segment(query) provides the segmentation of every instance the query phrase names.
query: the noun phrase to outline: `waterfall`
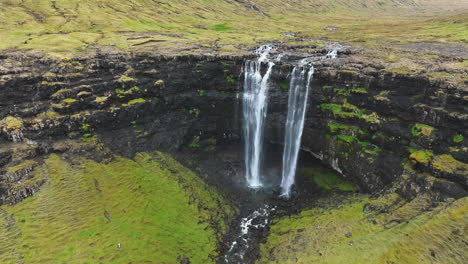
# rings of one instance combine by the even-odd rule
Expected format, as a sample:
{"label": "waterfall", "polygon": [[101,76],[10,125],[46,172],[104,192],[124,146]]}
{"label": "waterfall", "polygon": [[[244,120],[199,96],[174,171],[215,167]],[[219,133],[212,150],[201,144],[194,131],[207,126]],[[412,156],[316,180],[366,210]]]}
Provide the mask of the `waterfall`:
{"label": "waterfall", "polygon": [[305,67],[296,66],[292,71],[289,92],[287,120],[286,119],[284,146],[283,159],[282,179],[281,184],[281,196],[289,197],[291,187],[294,183],[298,157],[303,129],[306,109],[311,80],[313,76],[314,70],[313,66],[309,69]]}
{"label": "waterfall", "polygon": [[266,72],[262,78],[261,74],[262,62],[268,61],[268,55],[272,48],[269,46],[262,46],[257,51],[259,58],[257,61],[246,61],[244,71],[245,76],[244,81],[243,108],[243,121],[244,143],[245,152],[244,154],[246,173],[246,180],[249,187],[254,188],[258,188],[262,186],[260,171],[262,156],[264,123],[267,115],[268,91],[268,84],[274,63],[268,62],[268,67]]}

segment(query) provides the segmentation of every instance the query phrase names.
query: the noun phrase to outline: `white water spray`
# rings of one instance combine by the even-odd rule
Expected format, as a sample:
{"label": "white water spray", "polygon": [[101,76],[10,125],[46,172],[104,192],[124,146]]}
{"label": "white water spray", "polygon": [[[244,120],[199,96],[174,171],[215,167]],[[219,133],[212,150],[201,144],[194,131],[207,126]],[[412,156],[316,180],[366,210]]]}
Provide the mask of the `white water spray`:
{"label": "white water spray", "polygon": [[244,139],[245,155],[244,155],[246,171],[246,180],[249,187],[254,188],[258,188],[262,187],[262,183],[260,171],[262,157],[264,123],[267,115],[268,91],[269,79],[274,65],[273,61],[268,63],[268,69],[262,78],[261,71],[262,62],[267,62],[268,60],[268,55],[272,48],[269,46],[262,46],[256,51],[260,58],[256,61],[246,61],[244,71],[245,75],[244,82],[243,107],[243,123]]}
{"label": "white water spray", "polygon": [[301,139],[304,125],[305,115],[309,90],[314,71],[313,65],[309,70],[305,67],[296,66],[293,70],[290,85],[288,104],[288,110],[284,143],[283,162],[281,189],[281,196],[289,197],[291,187],[294,183],[298,157],[301,143]]}

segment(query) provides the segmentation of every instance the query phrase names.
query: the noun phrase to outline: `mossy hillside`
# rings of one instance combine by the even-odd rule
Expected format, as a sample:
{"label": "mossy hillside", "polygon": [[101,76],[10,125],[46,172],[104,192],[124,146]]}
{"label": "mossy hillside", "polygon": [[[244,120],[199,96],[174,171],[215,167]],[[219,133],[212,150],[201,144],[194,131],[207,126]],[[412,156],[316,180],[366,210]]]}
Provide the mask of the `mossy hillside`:
{"label": "mossy hillside", "polygon": [[[62,56],[93,50],[97,46],[122,50],[137,50],[157,48],[162,52],[167,51],[182,50],[188,47],[195,50],[206,47],[221,46],[220,51],[235,52],[248,46],[275,39],[291,40],[280,32],[302,32],[301,38],[310,39],[328,39],[370,46],[391,42],[437,41],[442,42],[466,42],[465,15],[441,18],[416,17],[422,10],[431,13],[445,11],[447,5],[434,9],[434,2],[415,4],[414,0],[403,3],[404,8],[390,0],[382,0],[378,4],[363,0],[353,0],[345,3],[337,0],[291,1],[280,1],[252,0],[247,4],[243,1],[221,1],[199,0],[187,2],[179,0],[163,0],[156,3],[142,0],[127,1],[121,0],[104,0],[96,2],[72,0],[67,1],[37,0],[26,0],[21,2],[7,1],[0,6],[0,50],[14,48],[39,50]],[[321,30],[328,25],[334,25],[340,28],[333,31]],[[386,14],[366,19],[371,14]],[[260,9],[250,8],[250,3]],[[251,26],[261,24],[262,27]],[[403,17],[409,14],[413,17]],[[309,25],[305,30],[304,24]],[[298,41],[292,38],[293,43]]]}
{"label": "mossy hillside", "polygon": [[216,248],[221,237],[226,231],[225,223],[234,213],[233,208],[212,188],[201,181],[198,177],[165,154],[159,153],[140,153],[132,160],[116,157],[109,164],[100,164],[93,161],[79,158],[73,159],[73,165],[56,155],[52,155],[45,164],[34,171],[35,177],[45,177],[49,180],[36,195],[14,206],[1,206],[0,225],[2,229],[0,237],[1,252],[0,263],[178,263],[186,257],[192,263],[214,263],[217,255]]}
{"label": "mossy hillside", "polygon": [[406,204],[387,196],[376,199],[372,199],[364,195],[359,195],[346,198],[336,206],[330,205],[303,211],[298,214],[283,217],[273,220],[268,238],[265,244],[261,245],[261,259],[256,263],[328,263],[415,263],[465,263],[468,256],[465,248],[466,232],[468,216],[468,198],[464,198],[451,203],[443,204],[434,209],[427,211],[431,201],[422,196]]}

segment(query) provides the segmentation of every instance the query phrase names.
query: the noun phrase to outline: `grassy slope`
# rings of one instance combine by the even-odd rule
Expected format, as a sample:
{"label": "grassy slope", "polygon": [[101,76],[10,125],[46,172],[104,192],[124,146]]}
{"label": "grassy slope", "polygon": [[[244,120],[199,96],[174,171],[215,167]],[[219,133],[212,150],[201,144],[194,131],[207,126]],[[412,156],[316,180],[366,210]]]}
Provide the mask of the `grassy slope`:
{"label": "grassy slope", "polygon": [[[468,42],[468,37],[466,27],[468,20],[466,15],[433,19],[426,16],[445,9],[433,9],[434,3],[444,3],[445,0],[414,0],[398,1],[390,0],[374,1],[354,0],[312,1],[296,0],[284,1],[248,0],[230,1],[194,0],[188,5],[186,1],[116,0],[101,0],[97,1],[83,0],[54,1],[48,0],[26,0],[20,1],[0,0],[0,50],[14,48],[40,50],[55,54],[74,53],[88,50],[95,46],[121,50],[149,50],[161,53],[198,53],[216,50],[221,53],[227,53],[257,44],[263,41],[275,39],[287,39],[279,33],[287,31],[299,31],[304,33],[303,37],[326,38],[354,43],[372,44],[381,41],[443,41]],[[459,0],[449,5],[437,5],[455,9],[459,12],[468,7]],[[324,32],[323,28],[329,25],[341,26],[341,30]],[[258,12],[244,5],[254,4],[263,12]],[[409,14],[427,15],[416,20]]]}
{"label": "grassy slope", "polygon": [[[261,246],[261,258],[258,263],[279,263],[283,264],[292,263],[338,263],[377,263],[381,264],[394,263],[409,263],[413,264],[430,263],[466,263],[468,256],[465,243],[468,229],[468,198],[464,198],[449,204],[444,204],[431,211],[424,212],[424,208],[428,208],[428,201],[422,198],[407,204],[389,207],[382,205],[393,199],[388,197],[372,200],[364,195],[345,199],[338,207],[317,208],[304,211],[299,214],[274,220],[267,242]],[[381,213],[374,212],[366,213],[362,210],[366,204],[371,204],[377,208],[388,210]]]}
{"label": "grassy slope", "polygon": [[0,263],[177,263],[184,258],[188,258],[192,263],[213,263],[220,236],[226,231],[225,218],[233,213],[232,208],[213,189],[202,182],[198,177],[175,161],[161,153],[142,153],[137,155],[134,161],[118,157],[106,165],[83,159],[74,160],[74,166],[55,154],[49,158],[44,166],[35,170],[35,177],[47,177],[49,181],[38,194],[14,206],[2,206],[0,212],[0,225],[2,229],[0,236]]}

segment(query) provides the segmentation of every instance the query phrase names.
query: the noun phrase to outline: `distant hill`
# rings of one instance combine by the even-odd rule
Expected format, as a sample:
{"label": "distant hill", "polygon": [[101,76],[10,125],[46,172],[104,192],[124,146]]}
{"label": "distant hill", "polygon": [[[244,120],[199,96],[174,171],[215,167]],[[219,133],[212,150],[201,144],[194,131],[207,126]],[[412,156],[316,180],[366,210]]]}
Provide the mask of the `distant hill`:
{"label": "distant hill", "polygon": [[[227,52],[234,49],[239,45],[253,45],[261,41],[282,38],[281,32],[292,31],[310,31],[320,29],[328,24],[344,27],[360,24],[365,25],[370,21],[389,21],[393,23],[417,17],[425,19],[461,13],[468,11],[468,0],[462,0],[294,0],[157,0],[69,0],[65,1],[43,0],[0,0],[0,50],[11,49],[29,49],[56,53],[85,51],[92,47],[105,47],[112,49],[125,50],[155,48],[163,51],[177,47],[178,52],[184,51],[184,47],[192,52],[197,46],[208,49],[220,46]],[[462,15],[462,23],[467,16]],[[230,44],[237,46],[225,47]],[[336,40],[343,39],[337,36]]]}

